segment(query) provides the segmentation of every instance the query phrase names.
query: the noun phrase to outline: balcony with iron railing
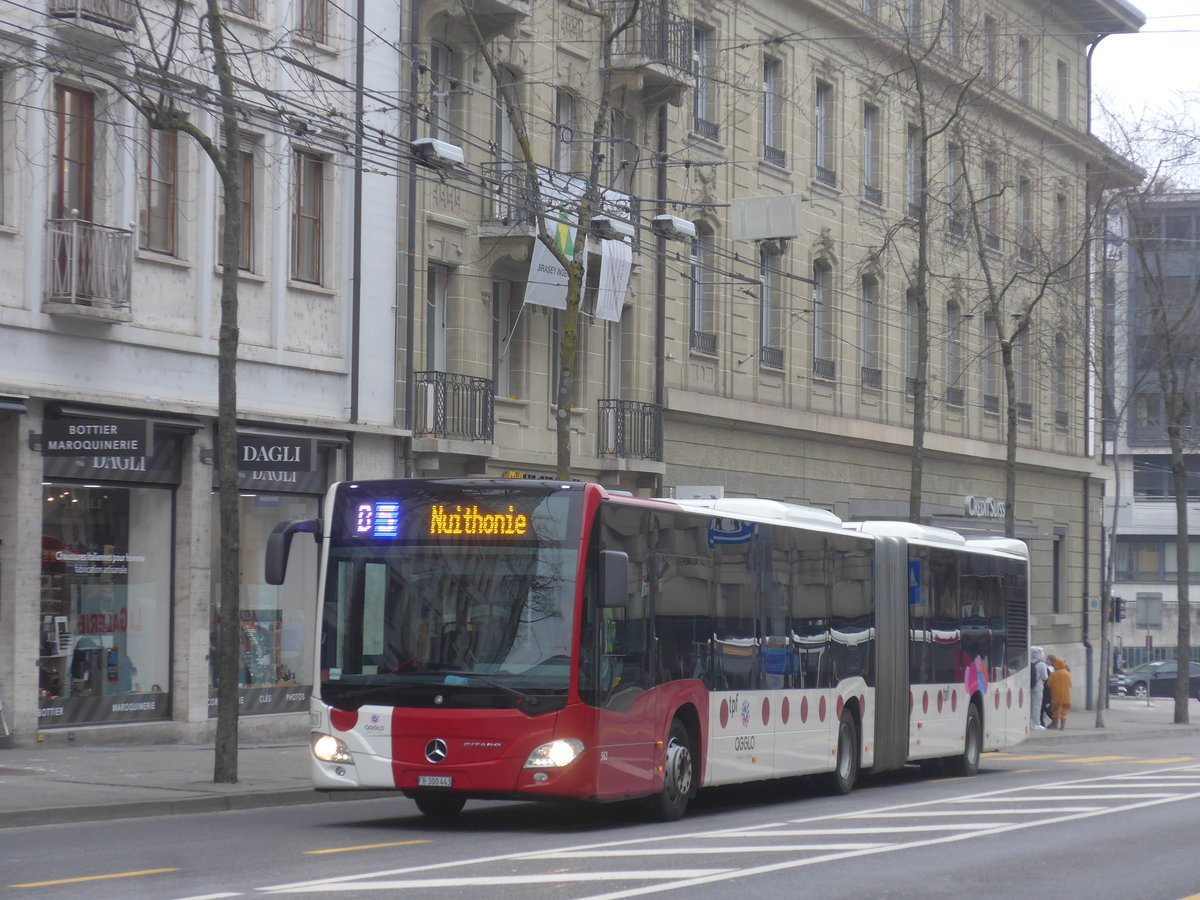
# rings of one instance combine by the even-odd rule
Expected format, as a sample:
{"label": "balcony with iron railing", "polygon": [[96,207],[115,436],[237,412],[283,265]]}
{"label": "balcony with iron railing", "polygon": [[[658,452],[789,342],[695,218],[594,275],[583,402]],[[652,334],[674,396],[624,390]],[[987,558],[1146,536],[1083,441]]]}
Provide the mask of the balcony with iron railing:
{"label": "balcony with iron railing", "polygon": [[867,366],[860,366],[860,379],[862,387],[877,390],[882,388],[882,371],[878,368]]}
{"label": "balcony with iron railing", "polygon": [[[636,68],[642,76],[643,90],[668,96],[678,94],[693,85],[692,26],[690,21],[670,10],[665,0],[641,4],[630,27],[618,36],[613,47],[613,66],[619,68]],[[603,6],[615,26],[625,20],[632,5],[632,0],[604,0]]]}
{"label": "balcony with iron railing", "polygon": [[702,117],[696,116],[693,120],[693,132],[707,140],[718,141],[720,133],[719,124]]}
{"label": "balcony with iron railing", "polygon": [[818,358],[813,358],[813,375],[816,379],[828,381],[833,381],[836,377],[836,363],[834,359]]}
{"label": "balcony with iron railing", "polygon": [[602,457],[663,461],[663,410],[658,404],[617,399],[599,399],[598,404],[598,455]]}
{"label": "balcony with iron railing", "polygon": [[763,367],[780,370],[784,369],[784,351],[781,347],[763,346],[760,349],[760,362]]}
{"label": "balcony with iron railing", "polygon": [[80,24],[84,23],[97,24],[120,30],[130,30],[135,26],[137,18],[136,4],[131,0],[49,0],[47,12],[52,19]]}
{"label": "balcony with iron railing", "polygon": [[487,198],[485,217],[488,221],[507,226],[520,226],[532,228],[535,222],[537,187],[525,164],[516,162],[484,164],[483,168]]}
{"label": "balcony with iron railing", "polygon": [[963,387],[947,387],[945,394],[945,402],[950,406],[959,407],[963,407],[965,400]]}
{"label": "balcony with iron railing", "polygon": [[694,352],[710,356],[717,356],[717,334],[710,332],[692,330],[690,333],[690,350]]}
{"label": "balcony with iron railing", "polygon": [[837,183],[837,178],[836,171],[830,168],[817,164],[816,169],[817,182],[832,187],[836,187]]}
{"label": "balcony with iron railing", "polygon": [[438,371],[419,371],[414,373],[415,401],[413,423],[413,432],[416,437],[471,441],[492,442],[494,430],[495,387],[492,379]]}
{"label": "balcony with iron railing", "polygon": [[131,231],[104,226],[78,218],[47,219],[45,309],[48,313],[122,321],[130,321],[131,280],[133,252],[133,236]]}

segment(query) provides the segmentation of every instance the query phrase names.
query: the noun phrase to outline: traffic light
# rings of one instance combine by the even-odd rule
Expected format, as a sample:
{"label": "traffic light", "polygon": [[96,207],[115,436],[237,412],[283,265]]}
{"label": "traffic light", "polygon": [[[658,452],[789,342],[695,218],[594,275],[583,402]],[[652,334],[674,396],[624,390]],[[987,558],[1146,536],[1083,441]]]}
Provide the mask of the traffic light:
{"label": "traffic light", "polygon": [[1111,603],[1110,618],[1114,623],[1118,623],[1122,622],[1125,616],[1125,601],[1119,597],[1113,597]]}

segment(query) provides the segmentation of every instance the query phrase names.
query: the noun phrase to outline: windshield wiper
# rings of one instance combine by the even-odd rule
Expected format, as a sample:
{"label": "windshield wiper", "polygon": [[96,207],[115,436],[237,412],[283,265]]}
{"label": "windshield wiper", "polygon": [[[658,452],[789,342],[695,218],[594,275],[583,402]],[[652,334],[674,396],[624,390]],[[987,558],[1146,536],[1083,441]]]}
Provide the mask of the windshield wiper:
{"label": "windshield wiper", "polygon": [[[455,670],[438,673],[450,678],[461,678],[466,679],[468,683],[474,681],[492,687],[513,698],[532,707],[538,706],[538,697],[503,684],[485,676],[471,672]],[[446,681],[442,683],[453,685],[453,682]]]}

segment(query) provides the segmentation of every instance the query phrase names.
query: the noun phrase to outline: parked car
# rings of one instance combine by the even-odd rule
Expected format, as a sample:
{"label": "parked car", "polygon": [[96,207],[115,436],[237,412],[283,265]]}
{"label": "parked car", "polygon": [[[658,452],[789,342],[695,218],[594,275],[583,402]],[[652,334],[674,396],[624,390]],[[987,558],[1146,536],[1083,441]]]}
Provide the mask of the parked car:
{"label": "parked car", "polygon": [[[1176,660],[1160,660],[1143,663],[1123,673],[1111,675],[1109,679],[1109,693],[1137,697],[1174,697],[1177,664]],[[1189,696],[1200,698],[1200,662],[1191,662],[1190,667],[1190,679]]]}

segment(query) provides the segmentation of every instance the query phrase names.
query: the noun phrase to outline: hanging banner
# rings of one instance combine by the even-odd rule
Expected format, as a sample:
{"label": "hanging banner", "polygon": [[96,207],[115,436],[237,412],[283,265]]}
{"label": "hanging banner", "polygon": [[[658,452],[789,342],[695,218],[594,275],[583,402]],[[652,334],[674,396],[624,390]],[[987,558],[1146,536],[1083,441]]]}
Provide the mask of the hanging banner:
{"label": "hanging banner", "polygon": [[[569,258],[574,258],[577,230],[578,208],[584,194],[585,182],[582,178],[539,169],[538,176],[541,199],[545,207],[544,225],[559,251]],[[525,303],[559,309],[566,309],[568,274],[550,249],[540,240],[535,239],[525,296]]]}
{"label": "hanging banner", "polygon": [[623,241],[604,239],[601,243],[601,267],[595,314],[596,318],[619,323],[631,272],[632,248]]}

